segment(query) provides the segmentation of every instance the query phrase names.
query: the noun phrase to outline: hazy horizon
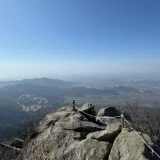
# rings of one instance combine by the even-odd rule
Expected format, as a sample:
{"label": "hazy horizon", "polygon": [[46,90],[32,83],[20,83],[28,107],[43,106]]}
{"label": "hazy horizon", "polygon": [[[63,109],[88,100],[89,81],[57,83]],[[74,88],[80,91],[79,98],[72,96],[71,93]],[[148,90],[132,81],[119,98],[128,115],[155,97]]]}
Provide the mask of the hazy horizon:
{"label": "hazy horizon", "polygon": [[18,77],[4,78],[0,78],[0,81],[17,81],[27,79],[37,79],[45,78],[61,80],[66,81],[73,81],[85,83],[95,82],[96,83],[101,83],[113,80],[125,80],[123,81],[132,80],[137,80],[154,79],[160,79],[160,75],[156,73],[150,73],[144,74],[146,73],[141,74],[141,73],[139,74],[112,74],[104,75],[98,74],[100,75],[94,74],[89,74],[91,75],[86,74],[82,74],[82,75],[77,74],[58,76],[46,76],[24,77]]}
{"label": "hazy horizon", "polygon": [[69,80],[79,79],[88,76],[95,77],[99,76],[101,77],[121,75],[159,75],[160,61],[160,12],[159,8],[160,2],[156,1],[142,0],[141,2],[124,0],[120,1],[116,0],[100,1],[83,0],[79,1],[69,0],[68,1],[62,0],[47,0],[24,1],[18,0],[1,0],[0,5],[0,80],[7,80],[31,78],[44,77]]}

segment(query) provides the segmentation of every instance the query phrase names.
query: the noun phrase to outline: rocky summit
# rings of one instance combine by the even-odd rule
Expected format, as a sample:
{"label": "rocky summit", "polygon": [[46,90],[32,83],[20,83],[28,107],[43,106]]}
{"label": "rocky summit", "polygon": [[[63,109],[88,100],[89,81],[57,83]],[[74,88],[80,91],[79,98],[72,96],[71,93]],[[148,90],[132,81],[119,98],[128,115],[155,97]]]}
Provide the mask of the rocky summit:
{"label": "rocky summit", "polygon": [[[126,129],[122,129],[121,124],[120,118],[116,118],[111,116],[117,114],[116,110],[112,108],[111,113],[107,113],[111,110],[107,109],[100,110],[100,113],[96,114],[93,105],[86,104],[80,108],[78,108],[82,111],[73,111],[71,107],[66,107],[60,108],[57,112],[48,114],[43,120],[41,120],[32,139],[29,140],[25,147],[20,153],[17,160],[145,160],[156,159],[156,158],[146,146],[142,140],[132,131]],[[106,116],[104,121],[104,118],[101,122],[101,118],[91,119],[85,113],[96,115]],[[145,140],[149,145],[153,146],[153,142],[149,136],[145,134],[141,134]],[[113,113],[115,110],[116,114]]]}

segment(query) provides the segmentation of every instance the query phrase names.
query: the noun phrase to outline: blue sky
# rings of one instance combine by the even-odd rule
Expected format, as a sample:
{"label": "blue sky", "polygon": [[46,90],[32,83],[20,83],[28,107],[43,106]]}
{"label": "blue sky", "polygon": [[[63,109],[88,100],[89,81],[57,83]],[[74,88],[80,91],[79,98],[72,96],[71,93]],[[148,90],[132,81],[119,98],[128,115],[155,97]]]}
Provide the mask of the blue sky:
{"label": "blue sky", "polygon": [[160,0],[99,0],[25,0],[0,0],[0,79],[11,78],[21,78],[44,77],[44,76],[53,78],[62,77],[67,75],[86,74],[101,74],[144,73],[158,72],[160,66],[159,62],[160,56]]}

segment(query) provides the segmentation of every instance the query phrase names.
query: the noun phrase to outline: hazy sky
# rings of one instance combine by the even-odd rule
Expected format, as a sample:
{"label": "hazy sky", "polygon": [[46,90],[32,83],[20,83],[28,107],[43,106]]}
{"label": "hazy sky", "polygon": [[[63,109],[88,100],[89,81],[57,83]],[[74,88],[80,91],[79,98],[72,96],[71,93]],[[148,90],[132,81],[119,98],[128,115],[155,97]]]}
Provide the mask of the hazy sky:
{"label": "hazy sky", "polygon": [[13,78],[18,78],[47,77],[58,78],[64,75],[98,74],[145,73],[159,73],[160,63],[159,64],[160,56],[160,0],[73,0],[0,0],[0,79]]}

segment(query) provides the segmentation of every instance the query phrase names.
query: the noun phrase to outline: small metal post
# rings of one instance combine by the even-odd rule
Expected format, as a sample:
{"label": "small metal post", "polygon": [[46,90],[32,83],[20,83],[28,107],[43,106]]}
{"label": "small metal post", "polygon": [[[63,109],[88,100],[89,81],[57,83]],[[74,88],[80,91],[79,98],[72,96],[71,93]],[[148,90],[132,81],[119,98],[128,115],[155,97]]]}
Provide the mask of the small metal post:
{"label": "small metal post", "polygon": [[73,98],[72,103],[73,107],[73,111],[76,111],[75,106],[75,100]]}
{"label": "small metal post", "polygon": [[122,130],[124,127],[124,117],[123,119],[124,115],[124,112],[122,110],[121,116],[121,120]]}

